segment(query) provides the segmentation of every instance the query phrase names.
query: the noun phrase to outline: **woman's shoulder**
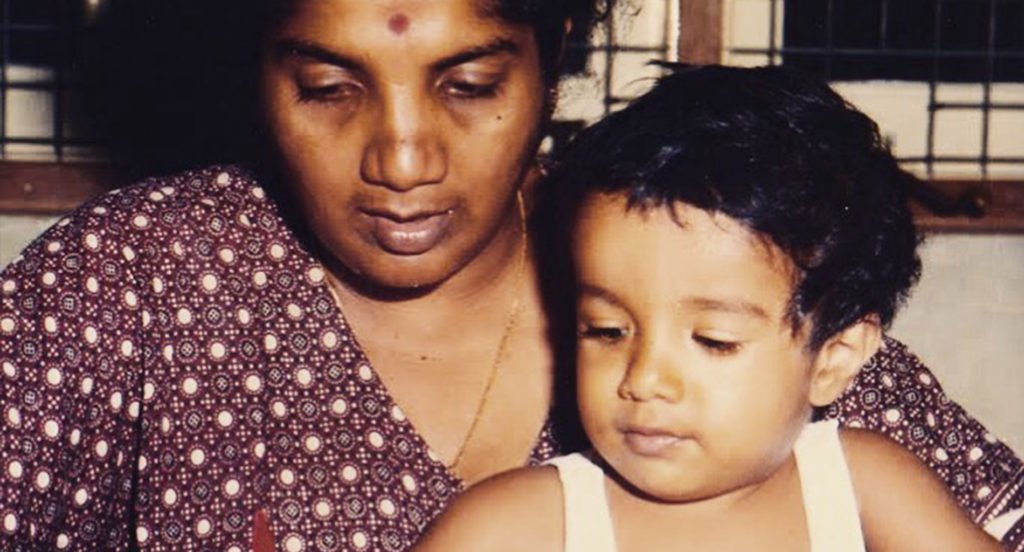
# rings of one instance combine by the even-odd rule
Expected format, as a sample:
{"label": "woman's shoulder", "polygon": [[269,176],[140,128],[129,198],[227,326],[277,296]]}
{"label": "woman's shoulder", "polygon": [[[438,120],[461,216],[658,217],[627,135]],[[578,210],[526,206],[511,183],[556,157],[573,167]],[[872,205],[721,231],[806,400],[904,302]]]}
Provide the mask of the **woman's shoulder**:
{"label": "woman's shoulder", "polygon": [[84,257],[106,264],[108,269],[143,274],[148,263],[152,270],[165,270],[171,266],[191,265],[206,258],[219,260],[227,268],[242,258],[254,259],[266,256],[271,263],[284,260],[288,253],[301,249],[295,234],[281,216],[277,207],[251,172],[241,166],[223,165],[184,171],[169,175],[147,178],[95,197],[59,220],[41,235],[10,263],[10,267],[34,273],[44,258],[56,256],[80,260]]}
{"label": "woman's shoulder", "polygon": [[165,175],[145,178],[123,187],[114,189],[87,202],[66,217],[67,224],[102,221],[116,231],[143,233],[150,230],[180,226],[185,223],[208,222],[211,217],[223,218],[235,215],[239,220],[224,220],[214,226],[200,225],[192,230],[222,233],[234,222],[244,227],[256,227],[270,224],[257,218],[276,214],[276,209],[254,175],[244,167],[233,165],[216,165]]}
{"label": "woman's shoulder", "polygon": [[552,465],[517,469],[494,476],[476,485],[461,495],[430,530],[416,550],[422,551],[464,549],[558,551],[563,540],[563,516],[562,493],[557,470]]}

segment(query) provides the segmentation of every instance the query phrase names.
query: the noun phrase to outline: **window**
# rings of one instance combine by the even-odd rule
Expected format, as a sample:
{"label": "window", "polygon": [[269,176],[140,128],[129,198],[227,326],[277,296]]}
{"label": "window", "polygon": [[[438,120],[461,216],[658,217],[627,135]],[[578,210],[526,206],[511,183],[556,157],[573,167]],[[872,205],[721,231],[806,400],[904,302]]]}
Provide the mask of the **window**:
{"label": "window", "polygon": [[1024,82],[1024,4],[1018,0],[786,0],[783,9],[783,63],[836,80],[896,79],[901,80],[979,83],[984,82]]}
{"label": "window", "polygon": [[[829,79],[843,95],[874,118],[902,164],[929,182],[917,192],[936,213],[962,215],[928,219],[934,226],[955,228],[1024,229],[1024,136],[1024,0],[724,0],[722,62],[741,65],[786,64]],[[983,220],[971,218],[984,213]]]}
{"label": "window", "polygon": [[78,64],[87,23],[97,5],[94,1],[73,2],[57,0],[1,0],[0,6],[0,111],[4,125],[0,125],[0,156],[6,160],[59,160],[94,157],[96,153],[88,148],[90,141],[79,133],[80,127],[72,122],[69,109],[76,78],[74,71]]}
{"label": "window", "polygon": [[676,60],[678,0],[650,0],[640,2],[623,2],[599,24],[589,42],[574,41],[567,50],[566,72],[560,87],[560,96],[551,135],[550,148],[555,149],[570,138],[577,130],[620,107],[647,89],[660,70],[650,65],[651,60]]}

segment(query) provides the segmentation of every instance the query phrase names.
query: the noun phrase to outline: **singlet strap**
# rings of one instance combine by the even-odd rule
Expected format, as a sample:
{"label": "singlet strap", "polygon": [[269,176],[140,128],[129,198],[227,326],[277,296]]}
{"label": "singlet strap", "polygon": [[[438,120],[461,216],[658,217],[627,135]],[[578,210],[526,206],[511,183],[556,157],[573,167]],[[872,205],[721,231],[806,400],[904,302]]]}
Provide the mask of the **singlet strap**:
{"label": "singlet strap", "polygon": [[839,438],[837,420],[828,420],[807,425],[794,446],[794,452],[800,479],[809,536],[812,552],[864,552],[866,548],[864,543],[857,502],[845,456]]}
{"label": "singlet strap", "polygon": [[565,535],[564,552],[615,552],[616,547],[613,527],[605,493],[604,474],[602,469],[580,452],[556,458],[546,462],[557,468],[563,492],[564,503]]}

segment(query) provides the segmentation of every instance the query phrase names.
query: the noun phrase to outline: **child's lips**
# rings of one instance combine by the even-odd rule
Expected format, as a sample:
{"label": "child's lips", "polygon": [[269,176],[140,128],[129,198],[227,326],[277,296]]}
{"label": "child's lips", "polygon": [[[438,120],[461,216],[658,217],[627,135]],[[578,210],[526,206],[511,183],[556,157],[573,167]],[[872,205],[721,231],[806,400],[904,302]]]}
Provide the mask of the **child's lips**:
{"label": "child's lips", "polygon": [[690,438],[666,430],[653,428],[634,428],[626,428],[622,433],[625,444],[634,453],[641,456],[662,456],[678,445]]}

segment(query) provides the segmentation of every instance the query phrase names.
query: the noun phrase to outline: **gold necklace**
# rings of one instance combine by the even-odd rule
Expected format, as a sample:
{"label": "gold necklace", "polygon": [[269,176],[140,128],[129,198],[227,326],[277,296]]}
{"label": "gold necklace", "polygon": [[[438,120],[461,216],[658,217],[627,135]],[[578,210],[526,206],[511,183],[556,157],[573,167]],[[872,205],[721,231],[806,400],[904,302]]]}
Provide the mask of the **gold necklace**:
{"label": "gold necklace", "polygon": [[[474,412],[474,417],[452,461],[446,464],[447,468],[454,472],[461,461],[482,417],[487,405],[489,395],[497,376],[509,337],[516,324],[521,307],[519,297],[524,278],[526,262],[528,258],[528,238],[526,228],[526,217],[525,206],[522,191],[518,189],[516,199],[520,222],[521,241],[520,258],[517,274],[516,290],[514,294],[508,317],[497,346],[489,375]],[[327,288],[339,309],[344,311],[340,295],[334,286],[341,285],[328,275],[327,282]]]}
{"label": "gold necklace", "polygon": [[460,463],[483,415],[487,405],[490,392],[496,379],[510,334],[515,326],[521,309],[520,292],[523,283],[528,252],[528,238],[526,228],[526,215],[522,191],[518,189],[516,197],[517,205],[520,218],[521,244],[519,265],[517,269],[517,278],[516,287],[506,323],[498,343],[487,381],[478,401],[472,421],[452,461],[445,466],[453,473]]}

